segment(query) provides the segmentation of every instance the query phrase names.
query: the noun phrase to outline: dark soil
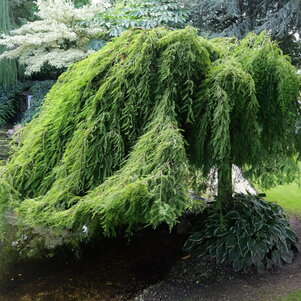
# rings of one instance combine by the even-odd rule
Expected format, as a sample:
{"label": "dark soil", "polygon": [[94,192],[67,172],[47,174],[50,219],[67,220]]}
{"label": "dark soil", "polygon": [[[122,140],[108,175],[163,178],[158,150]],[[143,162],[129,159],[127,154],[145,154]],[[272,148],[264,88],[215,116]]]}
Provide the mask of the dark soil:
{"label": "dark soil", "polygon": [[11,272],[1,287],[0,301],[108,301],[114,301],[133,300],[135,296],[146,288],[165,278],[181,254],[181,248],[184,242],[184,237],[169,232],[165,227],[158,230],[146,230],[129,240],[106,239],[100,242],[92,248],[84,251],[83,257],[79,260],[66,256],[52,259],[19,263],[12,267]]}
{"label": "dark soil", "polygon": [[[297,255],[293,263],[282,268],[259,274],[252,272],[248,274],[234,273],[229,266],[217,266],[209,259],[201,261],[194,258],[186,258],[181,250],[185,237],[172,233],[163,227],[156,231],[146,229],[130,240],[104,240],[97,246],[85,251],[84,255],[79,261],[67,256],[60,258],[16,264],[12,269],[11,274],[2,285],[2,289],[0,293],[0,301],[126,301],[161,301],[202,301],[229,300],[233,301],[252,300],[260,301],[275,300],[280,296],[297,289],[301,289],[301,254]],[[301,238],[301,224],[296,218],[291,218],[291,222]]]}

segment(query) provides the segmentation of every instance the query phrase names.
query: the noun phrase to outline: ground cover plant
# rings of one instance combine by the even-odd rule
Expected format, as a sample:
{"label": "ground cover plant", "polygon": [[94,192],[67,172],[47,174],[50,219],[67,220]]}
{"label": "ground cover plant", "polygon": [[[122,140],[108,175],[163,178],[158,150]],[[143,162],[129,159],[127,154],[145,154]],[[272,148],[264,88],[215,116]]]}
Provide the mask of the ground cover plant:
{"label": "ground cover plant", "polygon": [[8,212],[22,225],[36,229],[49,229],[59,237],[69,235],[75,241],[91,235],[104,235],[113,236],[124,232],[130,233],[146,226],[156,227],[165,222],[172,228],[187,207],[189,196],[187,180],[195,169],[199,170],[205,179],[213,168],[217,168],[219,181],[218,196],[215,207],[222,219],[232,201],[231,165],[235,164],[243,168],[249,177],[255,179],[265,187],[294,180],[299,173],[296,157],[300,151],[300,130],[297,130],[299,81],[295,69],[277,46],[264,33],[259,36],[252,34],[241,41],[234,39],[223,39],[207,40],[198,36],[194,28],[173,31],[159,27],[153,30],[134,29],[127,32],[84,60],[73,65],[61,76],[45,98],[40,115],[26,126],[19,145],[8,164],[0,168],[0,204],[2,219],[5,220]]}
{"label": "ground cover plant", "polygon": [[231,263],[234,271],[238,271],[242,270],[247,271],[250,267],[255,266],[257,271],[261,271],[272,268],[274,266],[281,266],[285,263],[291,263],[294,255],[294,248],[297,252],[297,237],[294,231],[291,230],[288,220],[282,209],[279,205],[264,200],[259,197],[255,196],[236,195],[228,206],[224,206],[223,209],[227,213],[223,216],[218,212],[209,208],[208,216],[198,225],[199,231],[191,235],[184,246],[184,250],[196,252],[199,257],[209,255],[214,258],[218,264],[223,263]]}

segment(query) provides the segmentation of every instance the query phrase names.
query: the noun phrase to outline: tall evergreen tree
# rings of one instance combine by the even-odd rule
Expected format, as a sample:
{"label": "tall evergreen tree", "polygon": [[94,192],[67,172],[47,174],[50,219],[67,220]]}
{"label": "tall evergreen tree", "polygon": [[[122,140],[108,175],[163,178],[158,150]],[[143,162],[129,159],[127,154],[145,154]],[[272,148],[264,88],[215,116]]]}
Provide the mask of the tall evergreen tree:
{"label": "tall evergreen tree", "polygon": [[[264,30],[269,32],[273,38],[281,42],[280,46],[289,53],[296,49],[295,45],[291,43],[297,40],[294,34],[301,31],[301,1],[299,0],[229,0],[225,1],[219,0],[206,1],[202,0],[194,0],[192,1],[182,0],[191,11],[191,21],[192,25],[198,28],[202,34],[213,35],[244,37],[249,32],[254,31],[258,33]],[[287,48],[287,42],[290,39],[290,44],[294,48]]]}
{"label": "tall evergreen tree", "polygon": [[[6,88],[12,85],[16,82],[17,78],[17,64],[15,60],[11,60],[5,59],[0,61],[0,86]],[[7,34],[12,28],[12,21],[9,6],[9,0],[0,0],[0,33],[3,34]],[[1,46],[0,47],[0,53],[4,52],[5,51],[5,47]]]}

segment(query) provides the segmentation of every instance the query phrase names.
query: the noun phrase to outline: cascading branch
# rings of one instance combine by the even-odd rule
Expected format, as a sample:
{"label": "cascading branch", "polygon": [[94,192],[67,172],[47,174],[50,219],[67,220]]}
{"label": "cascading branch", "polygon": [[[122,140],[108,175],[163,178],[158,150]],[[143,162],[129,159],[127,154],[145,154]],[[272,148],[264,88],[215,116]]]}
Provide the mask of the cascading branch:
{"label": "cascading branch", "polygon": [[41,113],[25,129],[20,143],[8,164],[1,167],[0,186],[0,197],[2,217],[12,208],[23,224],[60,230],[66,229],[80,233],[83,225],[87,226],[91,233],[97,234],[99,230],[106,235],[116,235],[121,228],[130,232],[146,224],[155,227],[162,223],[173,226],[186,207],[189,196],[186,181],[190,168],[197,168],[207,175],[212,167],[217,167],[219,175],[219,201],[231,200],[231,164],[236,164],[246,169],[263,183],[274,184],[280,171],[287,175],[286,180],[291,181],[298,172],[296,161],[299,153],[300,130],[297,130],[299,81],[295,69],[274,43],[265,35],[250,35],[240,42],[234,39],[206,40],[198,36],[194,28],[173,31],[159,28],[152,30],[132,30],[115,39],[101,50],[69,68],[58,80],[46,97]]}

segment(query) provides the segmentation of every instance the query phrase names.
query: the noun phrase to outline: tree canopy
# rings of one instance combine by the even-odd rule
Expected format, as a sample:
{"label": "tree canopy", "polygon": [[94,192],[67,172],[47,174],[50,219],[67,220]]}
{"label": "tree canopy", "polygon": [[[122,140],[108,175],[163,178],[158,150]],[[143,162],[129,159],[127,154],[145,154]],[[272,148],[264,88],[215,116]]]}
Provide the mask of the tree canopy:
{"label": "tree canopy", "polygon": [[[300,43],[295,36],[296,32],[300,34],[301,22],[301,0],[279,0],[275,1],[267,0],[229,0],[225,1],[217,0],[210,1],[196,0],[190,1],[182,0],[190,11],[190,20],[191,24],[199,29],[202,35],[215,36],[235,36],[241,39],[251,31],[258,33],[265,31],[269,33],[273,38],[280,42],[280,47],[287,53],[294,57],[296,63],[300,63]],[[299,53],[296,56],[295,52]]]}
{"label": "tree canopy", "polygon": [[47,64],[55,68],[59,69],[68,67],[70,64],[85,58],[93,51],[87,49],[86,46],[91,39],[96,37],[103,32],[103,28],[92,26],[87,26],[83,24],[84,21],[91,20],[96,12],[108,8],[108,4],[105,0],[97,8],[90,6],[85,6],[81,8],[75,8],[74,3],[70,0],[37,0],[37,12],[38,20],[27,23],[16,29],[10,31],[0,39],[0,45],[6,46],[6,50],[1,54],[0,58],[18,59],[19,63],[26,66],[25,71],[27,75],[38,72]]}
{"label": "tree canopy", "polygon": [[184,27],[188,17],[188,13],[184,8],[182,2],[175,0],[136,0],[134,1],[118,2],[110,9],[104,12],[100,13],[94,18],[93,22],[107,29],[109,36],[117,37],[123,32],[128,29],[137,27],[138,28],[142,28],[151,29],[160,26],[166,26],[176,28]]}
{"label": "tree canopy", "polygon": [[189,28],[173,31],[161,28],[150,30],[130,30],[106,45],[102,50],[71,66],[58,80],[47,96],[40,114],[24,130],[20,143],[9,162],[0,169],[0,204],[3,219],[7,211],[13,209],[18,219],[26,225],[76,232],[79,238],[83,235],[82,226],[88,227],[91,234],[115,235],[122,229],[131,232],[142,226],[149,225],[155,227],[164,222],[172,227],[186,208],[189,196],[187,182],[195,167],[206,176],[212,168],[217,168],[222,185],[219,195],[228,196],[229,165],[236,164],[258,178],[261,183],[271,186],[278,181],[292,181],[298,172],[297,157],[300,152],[301,131],[297,128],[298,108],[299,79],[290,61],[266,35],[251,34],[241,41],[233,38],[207,40],[198,36],[195,29]]}
{"label": "tree canopy", "polygon": [[202,31],[212,33],[221,33],[226,36],[234,36],[241,38],[251,31],[256,31],[260,32],[264,30],[271,31],[273,36],[282,36],[299,31],[301,27],[301,0],[280,0],[276,1],[266,0],[231,0],[225,1],[217,0],[209,1],[195,0],[186,3],[192,8],[192,18],[194,25],[201,29]]}

